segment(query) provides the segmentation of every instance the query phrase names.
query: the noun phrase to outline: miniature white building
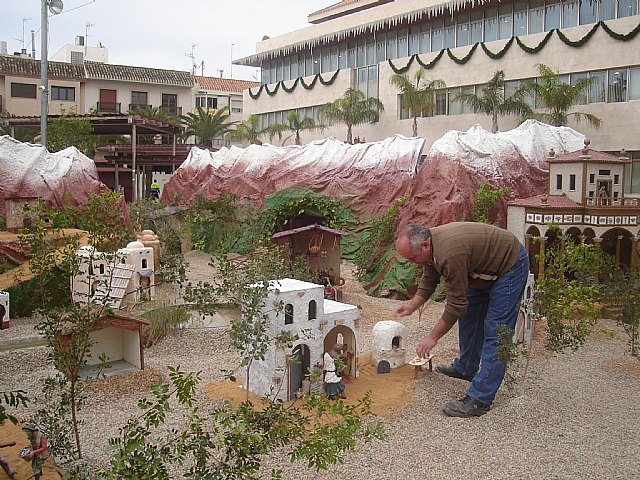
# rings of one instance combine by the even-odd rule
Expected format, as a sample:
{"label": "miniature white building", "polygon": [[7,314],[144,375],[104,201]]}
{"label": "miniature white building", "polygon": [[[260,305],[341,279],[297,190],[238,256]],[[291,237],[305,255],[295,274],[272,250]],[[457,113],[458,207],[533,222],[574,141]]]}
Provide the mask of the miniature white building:
{"label": "miniature white building", "polygon": [[265,302],[269,309],[274,303],[283,302],[286,308],[280,313],[271,308],[267,329],[268,335],[273,338],[283,331],[288,331],[293,335],[298,334],[300,338],[292,347],[278,348],[274,346],[267,351],[264,360],[254,360],[251,366],[248,383],[246,369],[243,370],[243,387],[261,396],[268,395],[283,400],[293,399],[302,386],[303,381],[313,367],[317,365],[321,368],[324,353],[337,343],[347,344],[348,366],[352,376],[357,377],[358,371],[356,354],[359,340],[358,329],[360,312],[356,306],[330,300],[324,299],[324,286],[292,279],[273,280],[270,285],[270,293]]}
{"label": "miniature white building", "polygon": [[386,321],[380,321],[375,324],[372,331],[372,365],[377,368],[381,361],[387,361],[390,368],[398,368],[405,364],[406,360],[406,347],[407,329],[402,323],[388,320]]}
{"label": "miniature white building", "polygon": [[145,296],[152,299],[155,295],[154,255],[153,248],[144,246],[141,242],[136,241],[128,244],[126,248],[119,249],[114,253],[99,252],[93,246],[85,246],[80,248],[77,253],[79,260],[79,272],[71,278],[72,297],[74,302],[85,303],[91,298],[97,301],[107,296],[112,307],[117,308],[138,302]]}
{"label": "miniature white building", "polygon": [[9,306],[9,293],[5,291],[0,291],[0,329],[8,328],[9,324],[10,313]]}

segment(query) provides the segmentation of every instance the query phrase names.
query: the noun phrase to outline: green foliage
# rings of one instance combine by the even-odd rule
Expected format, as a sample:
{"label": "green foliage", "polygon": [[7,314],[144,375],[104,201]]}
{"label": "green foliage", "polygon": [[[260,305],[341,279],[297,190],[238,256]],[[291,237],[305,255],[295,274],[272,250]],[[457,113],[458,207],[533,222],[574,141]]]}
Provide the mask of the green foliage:
{"label": "green foliage", "polygon": [[238,122],[226,122],[230,115],[229,110],[227,107],[218,110],[213,113],[198,106],[195,113],[190,112],[186,115],[181,117],[181,121],[186,128],[182,136],[185,139],[191,136],[195,136],[201,144],[208,147],[212,147],[214,138],[222,137],[226,134],[231,131],[231,127]]}
{"label": "green foliage", "polygon": [[86,118],[76,116],[72,114],[63,114],[48,124],[47,147],[49,151],[56,152],[64,149],[73,146],[89,157],[93,157],[96,145],[96,137],[94,137],[91,122]]}
{"label": "green foliage", "polygon": [[[498,329],[498,356],[501,361],[506,364],[507,369],[505,379],[505,383],[509,388],[513,388],[521,380],[525,378],[528,365],[529,354],[529,350],[526,342],[521,343],[513,342],[514,330],[502,324]],[[524,372],[520,373],[520,368],[524,358],[525,364]]]}
{"label": "green foliage", "polygon": [[[318,471],[344,461],[344,453],[355,449],[355,438],[359,437],[367,441],[384,437],[380,425],[367,423],[362,419],[370,413],[370,400],[366,397],[352,407],[341,402],[331,402],[318,396],[308,396],[302,406],[286,407],[280,402],[265,402],[258,410],[248,401],[234,408],[229,402],[213,409],[208,416],[203,416],[195,398],[196,387],[200,379],[200,374],[187,374],[176,368],[170,368],[170,383],[159,382],[153,389],[153,398],[140,400],[141,415],[129,420],[118,436],[109,440],[113,452],[109,468],[100,472],[101,478],[107,479],[170,480],[176,468],[185,478],[230,479],[262,479],[260,468],[263,456],[285,450],[290,461],[302,461]],[[190,410],[183,420],[184,430],[168,430],[162,427],[168,416],[174,417],[171,399]],[[280,472],[273,468],[270,478],[280,478]]]}
{"label": "green foliage", "polygon": [[492,117],[492,133],[498,133],[498,116],[515,114],[524,115],[528,115],[531,111],[531,109],[526,101],[526,89],[518,88],[509,98],[505,94],[505,74],[503,70],[498,70],[493,75],[491,79],[483,86],[480,94],[462,92],[457,94],[454,99],[466,103],[476,113],[482,113]]}
{"label": "green foliage", "polygon": [[527,116],[555,126],[566,126],[571,116],[579,124],[583,119],[590,125],[596,128],[600,127],[601,121],[598,117],[592,114],[577,112],[568,113],[570,109],[581,101],[583,97],[588,94],[589,89],[596,79],[595,77],[582,78],[574,84],[564,83],[560,78],[560,74],[545,64],[536,64],[540,76],[534,81],[527,82],[522,88],[529,94],[535,94],[537,101],[548,112],[531,113]]}
{"label": "green foliage", "polygon": [[306,130],[312,131],[319,130],[323,130],[326,126],[319,124],[317,124],[313,118],[307,117],[302,118],[297,110],[292,110],[287,113],[284,129],[292,132],[295,137],[295,145],[301,145],[301,138],[300,133]]}
{"label": "green foliage", "polygon": [[380,262],[382,253],[389,245],[392,241],[399,222],[401,207],[407,204],[409,197],[407,195],[395,200],[387,210],[377,218],[371,221],[369,229],[364,231],[360,236],[354,262],[356,266],[356,275],[359,281],[369,281],[376,272]]}
{"label": "green foliage", "polygon": [[605,285],[603,302],[609,305],[620,308],[620,316],[619,321],[628,337],[628,352],[635,357],[640,358],[640,272],[636,271],[625,273],[619,269],[615,269]]}
{"label": "green foliage", "polygon": [[538,313],[547,318],[547,347],[554,351],[561,351],[567,348],[575,350],[582,346],[590,334],[601,308],[597,302],[599,279],[610,263],[597,245],[585,243],[584,238],[576,241],[572,238],[560,235],[557,242],[549,246],[545,251],[545,275],[536,281],[535,303]]}
{"label": "green foliage", "polygon": [[27,407],[29,400],[24,390],[17,390],[13,391],[0,391],[0,426],[6,420],[10,420],[14,425],[18,423],[18,419],[14,416],[7,412],[6,407]]}
{"label": "green foliage", "polygon": [[[35,137],[39,134],[39,130],[35,130],[33,129],[16,126],[13,127],[13,133],[12,128],[8,125],[4,125],[2,121],[0,121],[0,135],[7,135],[11,136],[15,139],[22,142],[34,142]],[[15,117],[17,116],[8,112],[3,113],[5,114],[0,115],[0,120],[7,118]]]}
{"label": "green foliage", "polygon": [[142,316],[151,323],[143,328],[142,340],[145,347],[146,348],[156,344],[166,336],[169,331],[186,322],[190,319],[190,312],[184,305],[172,305],[154,309],[144,313]]}
{"label": "green foliage", "polygon": [[293,219],[301,215],[307,215],[319,217],[319,221],[322,225],[337,229],[344,228],[351,222],[355,220],[353,213],[338,200],[309,190],[298,188],[288,188],[280,191],[265,200],[265,209],[262,215],[262,229],[265,236],[270,236],[274,233],[290,228]]}
{"label": "green foliage", "polygon": [[493,188],[488,182],[484,182],[477,190],[472,203],[472,214],[474,222],[490,223],[490,212],[504,196],[509,194],[511,190],[510,187]]}
{"label": "green foliage", "polygon": [[231,130],[225,135],[225,139],[229,141],[246,141],[252,144],[262,145],[261,137],[268,136],[271,142],[276,135],[281,139],[284,128],[283,126],[278,124],[265,127],[261,127],[260,122],[260,116],[253,114],[246,120],[238,123],[235,130]]}
{"label": "green foliage", "polygon": [[378,121],[380,114],[384,111],[384,107],[382,103],[379,99],[372,97],[367,98],[363,92],[357,89],[350,88],[345,91],[342,97],[321,106],[321,116],[328,120],[345,124],[347,127],[347,142],[352,144],[352,126],[365,123],[374,123]]}
{"label": "green foliage", "polygon": [[444,81],[437,79],[429,81],[425,78],[426,72],[424,68],[420,67],[412,80],[405,74],[396,73],[390,77],[390,83],[398,88],[401,93],[404,107],[408,108],[413,119],[413,136],[418,137],[417,116],[433,116],[436,107],[435,100],[435,91],[447,87]]}
{"label": "green foliage", "polygon": [[7,289],[11,299],[11,318],[30,317],[37,313],[42,307],[43,293],[47,308],[60,308],[70,305],[70,287],[68,275],[59,268],[55,268],[45,274],[41,284],[41,277],[36,277],[24,282],[17,283]]}

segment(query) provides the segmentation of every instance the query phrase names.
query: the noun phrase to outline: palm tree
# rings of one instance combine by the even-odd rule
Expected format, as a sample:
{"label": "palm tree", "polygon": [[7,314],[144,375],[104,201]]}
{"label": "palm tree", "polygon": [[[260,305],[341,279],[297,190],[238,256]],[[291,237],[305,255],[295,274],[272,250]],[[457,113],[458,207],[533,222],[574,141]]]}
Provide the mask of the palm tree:
{"label": "palm tree", "polygon": [[268,134],[271,141],[276,134],[281,139],[284,126],[279,124],[268,126],[264,128],[260,128],[260,117],[253,113],[247,120],[237,123],[235,130],[231,130],[225,135],[225,139],[231,141],[235,140],[240,141],[247,141],[252,144],[261,145],[262,143],[260,137]]}
{"label": "palm tree", "polygon": [[503,70],[498,70],[493,75],[489,82],[482,87],[482,91],[480,95],[464,92],[458,93],[454,98],[455,101],[461,101],[465,103],[476,113],[483,113],[492,117],[492,133],[498,133],[498,115],[506,115],[517,114],[524,116],[531,114],[531,108],[526,101],[526,89],[521,87],[516,90],[513,95],[506,97],[505,92],[505,74]]}
{"label": "palm tree", "polygon": [[435,109],[435,90],[447,87],[444,81],[436,79],[428,81],[424,78],[426,73],[424,68],[420,67],[412,80],[406,74],[395,74],[391,76],[390,83],[398,88],[402,96],[403,107],[408,108],[413,119],[413,136],[418,137],[418,127],[417,120],[418,116],[432,116]]}
{"label": "palm tree", "polygon": [[347,142],[352,143],[352,126],[366,123],[374,123],[378,121],[380,113],[384,111],[384,107],[382,103],[379,99],[372,97],[366,98],[364,93],[357,89],[350,88],[345,91],[343,96],[320,107],[320,114],[327,119],[343,123],[347,126]]}
{"label": "palm tree", "polygon": [[213,140],[218,137],[222,137],[230,131],[232,126],[238,122],[224,122],[230,117],[229,109],[225,107],[216,111],[214,113],[197,106],[196,113],[190,112],[186,115],[181,117],[182,122],[185,127],[183,138],[187,138],[194,135],[202,145],[209,147],[213,147]]}
{"label": "palm tree", "polygon": [[285,130],[292,131],[292,135],[295,135],[295,145],[301,145],[300,132],[307,130],[311,131],[318,130],[322,130],[326,127],[323,125],[317,124],[313,118],[307,117],[301,118],[297,110],[292,110],[287,113],[286,122],[283,126]]}
{"label": "palm tree", "polygon": [[568,113],[571,107],[579,103],[580,99],[586,95],[596,78],[594,77],[582,78],[573,85],[561,82],[559,73],[548,66],[543,64],[536,64],[540,77],[535,81],[527,82],[526,89],[535,94],[540,107],[548,110],[548,112],[534,112],[529,116],[554,126],[566,126],[571,115],[578,124],[584,118],[592,127],[599,128],[601,124],[601,119],[592,114],[577,112]]}

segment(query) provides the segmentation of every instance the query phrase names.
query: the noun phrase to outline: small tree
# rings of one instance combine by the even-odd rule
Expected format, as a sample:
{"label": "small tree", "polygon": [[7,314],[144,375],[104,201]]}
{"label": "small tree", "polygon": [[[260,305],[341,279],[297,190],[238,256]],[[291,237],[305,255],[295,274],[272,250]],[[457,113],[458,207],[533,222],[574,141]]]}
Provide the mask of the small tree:
{"label": "small tree", "polygon": [[[91,329],[109,310],[106,300],[101,303],[94,303],[88,295],[81,304],[72,304],[72,293],[70,288],[68,302],[61,307],[53,308],[50,303],[55,300],[47,289],[46,279],[56,275],[68,278],[79,272],[79,260],[76,253],[80,244],[78,235],[68,236],[62,228],[80,227],[87,231],[86,241],[92,246],[108,248],[119,242],[126,231],[122,220],[121,197],[112,192],[106,191],[101,195],[91,196],[83,207],[48,208],[44,203],[39,205],[40,212],[30,230],[22,237],[31,247],[30,269],[37,276],[42,308],[40,321],[36,327],[46,340],[49,347],[48,362],[56,368],[59,373],[44,380],[43,393],[45,407],[36,412],[36,419],[48,432],[52,452],[63,462],[82,457],[79,429],[81,422],[78,415],[84,400],[79,374],[81,369],[86,365],[92,343],[90,336]],[[97,279],[92,274],[93,255],[89,255],[89,286]],[[109,288],[109,279],[103,287]]]}
{"label": "small tree", "polygon": [[345,124],[347,127],[347,142],[352,144],[352,126],[365,123],[374,123],[378,121],[380,114],[384,111],[384,107],[382,103],[379,99],[372,97],[367,98],[363,92],[357,89],[350,88],[345,91],[343,97],[339,98],[320,107],[321,116],[329,120]]}
{"label": "small tree", "polygon": [[610,262],[604,255],[598,245],[585,243],[584,238],[577,240],[560,234],[556,242],[548,247],[544,252],[545,271],[544,277],[536,279],[536,288],[535,303],[538,313],[547,318],[547,347],[554,351],[561,351],[567,348],[577,350],[587,339],[600,311],[600,307],[597,302],[599,279],[603,271],[607,270]]}
{"label": "small tree", "polygon": [[493,188],[488,182],[484,182],[477,190],[472,203],[472,214],[474,222],[490,223],[490,215],[491,211],[505,195],[509,194],[511,190],[510,187]]}
{"label": "small tree", "polygon": [[230,115],[229,111],[227,107],[218,110],[213,113],[198,106],[195,113],[190,112],[180,118],[185,128],[183,135],[185,139],[191,136],[195,136],[201,144],[208,147],[213,147],[213,139],[226,135],[237,122],[226,122]]}
{"label": "small tree", "polygon": [[446,88],[445,82],[439,79],[429,80],[425,79],[426,72],[421,66],[416,73],[412,80],[405,74],[395,74],[391,76],[390,83],[398,88],[402,96],[403,106],[409,109],[410,114],[413,119],[413,136],[418,137],[418,131],[417,118],[420,116],[432,116],[435,109],[435,93],[437,89]]}
{"label": "small tree", "polygon": [[231,141],[246,141],[251,144],[262,145],[261,137],[268,135],[271,141],[277,135],[280,140],[284,129],[282,125],[278,124],[265,127],[260,127],[260,117],[254,113],[246,120],[238,123],[235,130],[231,130],[226,134],[225,139]]}
{"label": "small tree", "polygon": [[526,100],[526,91],[522,88],[517,89],[510,97],[505,96],[505,74],[503,70],[497,70],[487,84],[483,85],[480,94],[464,92],[459,93],[453,98],[457,101],[461,101],[467,104],[476,113],[481,113],[491,116],[492,120],[492,133],[498,133],[498,116],[503,115],[519,114],[524,116],[530,113],[531,109]]}
{"label": "small tree", "polygon": [[93,129],[91,123],[87,118],[83,118],[72,114],[63,114],[51,122],[48,127],[47,147],[49,151],[56,152],[72,146],[76,147],[86,155],[92,157],[94,153],[96,145],[96,138],[93,134]]}
{"label": "small tree", "polygon": [[295,138],[295,145],[301,145],[301,140],[300,133],[306,130],[313,131],[318,130],[322,130],[326,127],[323,125],[317,124],[313,118],[307,117],[302,118],[297,110],[292,110],[287,113],[286,122],[284,125],[284,130],[292,131]]}
{"label": "small tree", "polygon": [[559,73],[544,64],[536,64],[540,77],[535,81],[528,82],[523,86],[526,92],[535,94],[539,106],[548,112],[532,112],[528,116],[557,127],[568,125],[569,118],[573,117],[578,124],[583,120],[595,128],[600,128],[601,120],[593,114],[569,111],[585,95],[596,80],[595,77],[582,78],[573,85],[561,81]]}

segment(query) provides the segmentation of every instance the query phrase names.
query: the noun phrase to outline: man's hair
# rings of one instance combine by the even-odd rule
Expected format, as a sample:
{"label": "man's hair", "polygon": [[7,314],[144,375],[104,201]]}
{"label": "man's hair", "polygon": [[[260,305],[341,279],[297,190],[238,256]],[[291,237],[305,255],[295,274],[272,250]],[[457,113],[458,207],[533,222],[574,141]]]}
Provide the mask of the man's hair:
{"label": "man's hair", "polygon": [[422,225],[416,224],[406,224],[402,229],[400,233],[400,237],[406,236],[409,242],[412,251],[416,251],[421,249],[422,243],[430,238],[430,230]]}

